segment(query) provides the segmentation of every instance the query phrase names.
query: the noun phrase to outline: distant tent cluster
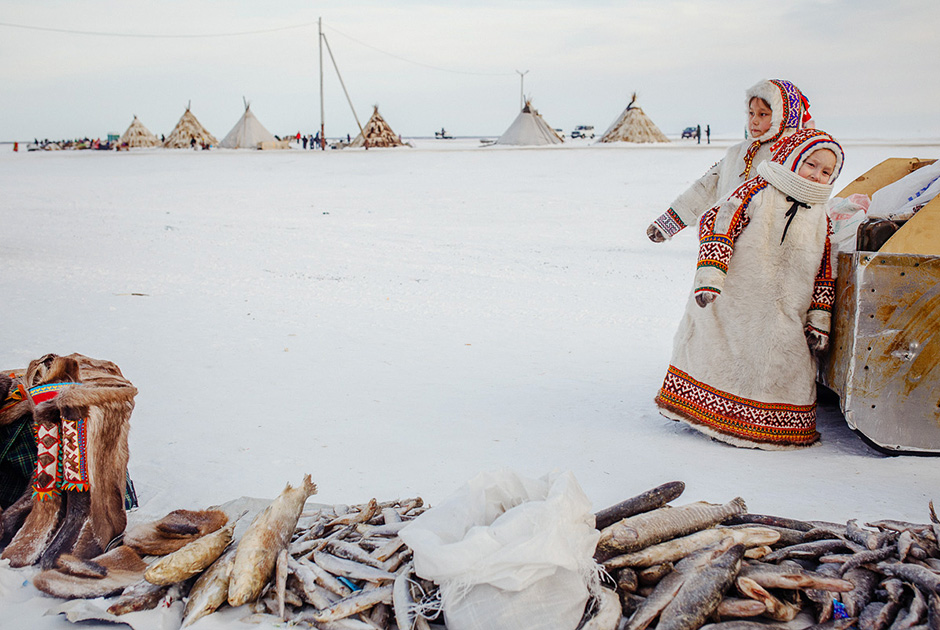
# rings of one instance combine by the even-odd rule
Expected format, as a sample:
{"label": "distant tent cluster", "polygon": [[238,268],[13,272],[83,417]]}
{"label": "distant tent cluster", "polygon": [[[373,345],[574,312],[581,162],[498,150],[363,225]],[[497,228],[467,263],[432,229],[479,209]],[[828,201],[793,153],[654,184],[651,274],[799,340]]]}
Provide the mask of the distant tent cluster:
{"label": "distant tent cluster", "polygon": [[[635,106],[636,94],[634,93],[630,102],[624,111],[605,132],[598,142],[605,143],[616,142],[649,143],[669,142],[669,140],[644,112],[641,108]],[[523,109],[510,126],[495,142],[494,144],[509,145],[538,146],[560,144],[563,140],[532,106],[530,100],[526,100]]]}
{"label": "distant tent cluster", "polygon": [[162,141],[149,131],[136,115],[127,129],[117,142],[119,147],[135,148],[144,147],[189,148],[194,145],[203,146],[217,146],[236,149],[242,148],[261,149],[287,148],[289,141],[280,141],[263,126],[250,110],[250,106],[246,101],[243,115],[221,143],[199,122],[188,106],[171,133]]}
{"label": "distant tent cluster", "polygon": [[[146,128],[136,116],[118,142],[121,147],[145,147],[188,148],[195,144],[237,149],[242,148],[267,149],[288,147],[289,140],[279,140],[264,127],[250,109],[246,101],[243,115],[221,142],[205,129],[192,113],[188,106],[173,131],[162,142]],[[561,144],[565,141],[544,119],[532,105],[531,100],[526,100],[522,109],[507,130],[493,144],[516,146],[540,146]],[[602,135],[598,142],[662,143],[670,141],[636,103],[636,92],[627,107]],[[376,104],[369,120],[348,147],[378,148],[404,146],[401,138],[381,115]]]}

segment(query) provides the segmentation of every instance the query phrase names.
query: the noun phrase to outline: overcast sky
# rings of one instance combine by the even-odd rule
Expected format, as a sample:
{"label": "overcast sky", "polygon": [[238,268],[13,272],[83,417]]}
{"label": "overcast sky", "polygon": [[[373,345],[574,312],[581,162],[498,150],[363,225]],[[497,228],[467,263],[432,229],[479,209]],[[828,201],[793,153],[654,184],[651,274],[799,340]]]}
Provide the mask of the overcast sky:
{"label": "overcast sky", "polygon": [[[600,133],[620,114],[635,90],[641,107],[667,135],[698,123],[725,137],[743,136],[745,89],[762,78],[790,78],[809,96],[817,126],[843,138],[940,138],[940,2],[934,0],[869,1],[649,0],[503,0],[496,2],[249,0],[0,0],[0,141],[107,135],[124,132],[135,114],[154,134],[169,134],[190,101],[195,116],[220,140],[242,115],[244,96],[261,122],[275,135],[317,131],[320,121],[317,21],[319,17],[361,123],[365,123],[375,103],[396,132],[406,136],[429,136],[442,127],[457,135],[500,135],[520,109],[520,71],[525,71],[524,92],[551,125],[569,132],[576,124],[593,124]],[[356,134],[356,125],[328,55],[324,59],[326,135]]]}

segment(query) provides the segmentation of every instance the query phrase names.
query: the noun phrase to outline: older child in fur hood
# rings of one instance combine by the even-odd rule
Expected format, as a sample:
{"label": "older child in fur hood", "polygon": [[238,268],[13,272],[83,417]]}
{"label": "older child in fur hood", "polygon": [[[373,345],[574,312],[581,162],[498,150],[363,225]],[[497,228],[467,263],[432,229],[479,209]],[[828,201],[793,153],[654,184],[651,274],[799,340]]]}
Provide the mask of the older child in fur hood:
{"label": "older child in fur hood", "polygon": [[771,145],[776,141],[797,131],[809,122],[809,102],[799,89],[789,81],[774,79],[761,81],[746,91],[749,139],[730,147],[722,160],[715,164],[672,203],[670,208],[648,227],[647,234],[652,241],[661,242],[671,237],[687,226],[695,223],[701,215],[755,174],[754,169],[761,163],[771,159]]}
{"label": "older child in fur hood", "polygon": [[816,364],[813,354],[827,349],[834,287],[831,271],[827,201],[842,165],[843,151],[827,132],[805,129],[776,142],[773,160],[757,166],[757,175],[704,215],[700,223],[700,252],[693,290],[675,338],[672,360],[656,402],[664,416],[688,422],[693,427],[720,440],[739,446],[770,449],[809,445],[816,441]]}

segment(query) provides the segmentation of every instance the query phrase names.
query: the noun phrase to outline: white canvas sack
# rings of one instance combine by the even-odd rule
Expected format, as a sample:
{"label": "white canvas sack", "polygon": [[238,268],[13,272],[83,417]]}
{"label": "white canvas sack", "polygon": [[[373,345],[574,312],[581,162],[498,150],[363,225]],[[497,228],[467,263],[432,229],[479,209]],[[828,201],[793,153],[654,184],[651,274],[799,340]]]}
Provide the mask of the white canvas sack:
{"label": "white canvas sack", "polygon": [[439,584],[447,630],[574,630],[581,619],[591,590],[597,586],[598,568],[592,557],[599,537],[591,506],[571,472],[549,474],[539,479],[525,478],[507,469],[480,474],[442,503],[426,511],[401,531],[402,540],[414,551],[415,573]]}
{"label": "white canvas sack", "polygon": [[928,203],[940,192],[940,160],[934,163],[920,168],[908,175],[880,189],[872,195],[868,215],[873,217],[904,220],[912,217],[914,207]]}

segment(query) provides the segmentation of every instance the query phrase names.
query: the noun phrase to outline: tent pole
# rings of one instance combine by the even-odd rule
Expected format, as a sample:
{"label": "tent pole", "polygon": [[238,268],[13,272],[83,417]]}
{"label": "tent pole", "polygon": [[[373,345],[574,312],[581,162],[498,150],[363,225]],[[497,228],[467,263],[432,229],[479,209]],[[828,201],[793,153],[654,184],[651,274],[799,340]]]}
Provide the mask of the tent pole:
{"label": "tent pole", "polygon": [[524,71],[515,70],[520,76],[520,110],[524,109],[525,105],[524,90],[524,75],[530,71],[528,70]]}
{"label": "tent pole", "polygon": [[325,150],[325,136],[324,113],[323,67],[323,61],[322,46],[323,42],[322,21],[322,16],[318,19],[319,39],[319,67],[320,89],[320,145],[321,150]]}
{"label": "tent pole", "polygon": [[344,92],[358,127],[363,137],[365,148],[368,148],[368,142],[366,138],[362,127],[347,91],[334,57],[332,54],[331,48],[324,34],[322,37],[322,41],[326,43],[328,53],[331,59]]}

